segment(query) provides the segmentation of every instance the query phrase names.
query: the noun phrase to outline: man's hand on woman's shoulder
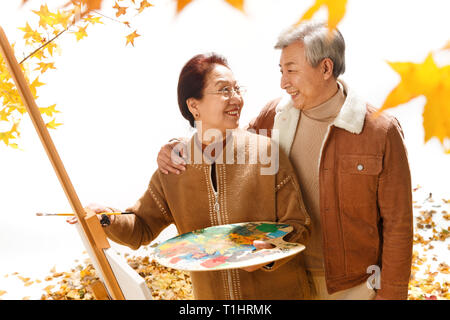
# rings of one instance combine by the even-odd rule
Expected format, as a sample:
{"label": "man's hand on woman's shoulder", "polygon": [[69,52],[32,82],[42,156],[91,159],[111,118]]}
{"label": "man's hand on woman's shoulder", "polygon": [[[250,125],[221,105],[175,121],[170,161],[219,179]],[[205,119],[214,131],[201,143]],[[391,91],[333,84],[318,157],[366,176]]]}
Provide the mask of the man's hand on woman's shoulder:
{"label": "man's hand on woman's shoulder", "polygon": [[171,139],[168,144],[165,144],[159,151],[157,159],[158,167],[161,173],[166,174],[172,173],[179,174],[186,169],[185,167],[186,163],[184,159],[182,158],[183,154],[183,148],[179,147],[184,143],[184,139]]}

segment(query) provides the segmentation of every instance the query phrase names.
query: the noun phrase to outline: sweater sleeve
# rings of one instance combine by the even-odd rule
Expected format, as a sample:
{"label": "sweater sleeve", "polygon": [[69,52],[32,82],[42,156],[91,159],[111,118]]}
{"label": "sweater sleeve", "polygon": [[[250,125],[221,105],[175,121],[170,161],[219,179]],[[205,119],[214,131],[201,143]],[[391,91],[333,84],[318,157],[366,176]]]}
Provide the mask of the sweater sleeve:
{"label": "sweater sleeve", "polygon": [[[294,242],[306,245],[311,233],[310,226],[310,218],[306,210],[296,175],[290,161],[284,152],[279,148],[279,168],[276,177],[276,185],[275,189],[276,195],[276,206],[277,222],[285,223],[291,225],[294,230],[284,237],[284,240],[288,242]],[[270,270],[271,271],[275,270],[293,258],[293,256],[276,261]]]}
{"label": "sweater sleeve", "polygon": [[279,222],[287,223],[293,226],[294,230],[284,238],[287,241],[300,243],[306,245],[310,235],[310,218],[306,210],[297,178],[291,163],[286,154],[279,148],[279,170],[276,179],[276,201],[277,217]]}
{"label": "sweater sleeve", "polygon": [[110,239],[120,244],[125,245],[135,250],[141,246],[149,244],[152,240],[158,236],[161,231],[173,222],[173,219],[165,198],[164,193],[160,179],[161,179],[160,173],[157,169],[153,175],[147,189],[141,198],[131,207],[126,210],[133,213],[131,214],[115,216],[114,222],[109,226],[104,228],[107,235]]}
{"label": "sweater sleeve", "polygon": [[383,170],[379,178],[378,201],[382,222],[383,238],[381,264],[381,287],[378,293],[382,298],[389,299],[407,299],[408,285],[411,271],[413,236],[412,194],[411,179],[406,150],[403,140],[403,134],[398,122],[394,119],[387,132],[385,155],[383,161]]}

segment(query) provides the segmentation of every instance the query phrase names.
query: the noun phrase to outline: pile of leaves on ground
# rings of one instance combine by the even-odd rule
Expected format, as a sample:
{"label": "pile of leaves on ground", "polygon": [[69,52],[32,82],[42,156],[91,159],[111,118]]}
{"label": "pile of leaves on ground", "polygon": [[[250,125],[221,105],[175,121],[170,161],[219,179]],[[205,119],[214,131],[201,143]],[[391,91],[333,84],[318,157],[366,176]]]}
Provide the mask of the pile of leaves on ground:
{"label": "pile of leaves on ground", "polygon": [[[408,298],[412,300],[436,300],[445,299],[450,300],[450,269],[448,260],[450,247],[450,229],[449,225],[450,215],[450,200],[433,198],[432,194],[423,192],[419,186],[414,189],[414,238],[413,257]],[[164,267],[152,259],[151,254],[144,254],[144,257],[135,256],[125,253],[124,257],[128,263],[145,281],[152,293],[153,299],[176,300],[184,300],[193,299],[191,280],[189,273]],[[90,288],[91,283],[100,280],[90,260],[86,259],[68,272],[56,272],[54,267],[44,280],[32,280],[17,273],[10,274],[21,279],[26,287],[30,286],[34,283],[50,283],[44,289],[41,299],[48,300],[92,300],[96,298]],[[0,296],[7,292],[0,290]],[[152,247],[147,248],[151,253]]]}
{"label": "pile of leaves on ground", "polygon": [[[150,289],[154,300],[189,300],[193,299],[191,283],[189,273],[165,267],[152,260],[148,257],[133,257],[126,258],[128,263],[140,276],[144,278],[147,285]],[[50,286],[45,289],[46,293],[41,296],[41,300],[95,300],[94,294],[91,290],[90,284],[100,280],[99,279],[90,259],[85,259],[84,264],[80,264],[69,272],[53,274],[51,277],[62,277],[57,288]]]}
{"label": "pile of leaves on ground", "polygon": [[[434,300],[445,299],[450,300],[450,268],[449,264],[450,236],[450,229],[449,225],[450,215],[450,199],[434,199],[430,192],[423,200],[418,201],[414,201],[414,238],[413,257],[408,298],[411,300]],[[420,187],[413,189],[417,192]]]}

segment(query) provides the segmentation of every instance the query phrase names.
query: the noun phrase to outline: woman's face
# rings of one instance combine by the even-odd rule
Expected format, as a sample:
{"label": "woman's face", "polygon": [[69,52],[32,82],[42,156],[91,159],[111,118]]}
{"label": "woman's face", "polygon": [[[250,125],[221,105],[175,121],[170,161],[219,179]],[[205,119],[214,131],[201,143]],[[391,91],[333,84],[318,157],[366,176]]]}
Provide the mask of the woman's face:
{"label": "woman's face", "polygon": [[[235,91],[238,87],[236,80],[231,70],[223,65],[215,64],[214,68],[210,71],[206,77],[205,86],[203,90],[203,98],[199,100],[193,98],[188,99],[188,103],[189,108],[197,122],[201,120],[202,130],[205,135],[207,129],[218,129],[223,135],[226,134],[226,129],[234,129],[238,127],[240,115],[243,105],[243,97]],[[190,104],[189,102],[192,99]]]}

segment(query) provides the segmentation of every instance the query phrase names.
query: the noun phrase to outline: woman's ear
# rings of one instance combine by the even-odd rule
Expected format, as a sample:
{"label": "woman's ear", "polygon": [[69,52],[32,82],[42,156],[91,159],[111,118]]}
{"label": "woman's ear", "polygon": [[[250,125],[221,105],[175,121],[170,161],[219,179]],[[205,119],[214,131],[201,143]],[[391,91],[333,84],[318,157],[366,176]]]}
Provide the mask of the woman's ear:
{"label": "woman's ear", "polygon": [[200,115],[199,113],[198,106],[198,100],[194,98],[191,97],[186,100],[186,103],[189,110],[192,114],[196,120],[197,120]]}
{"label": "woman's ear", "polygon": [[324,80],[328,80],[329,78],[333,76],[334,63],[333,62],[330,58],[326,58],[322,60],[322,66],[321,66],[323,74]]}

